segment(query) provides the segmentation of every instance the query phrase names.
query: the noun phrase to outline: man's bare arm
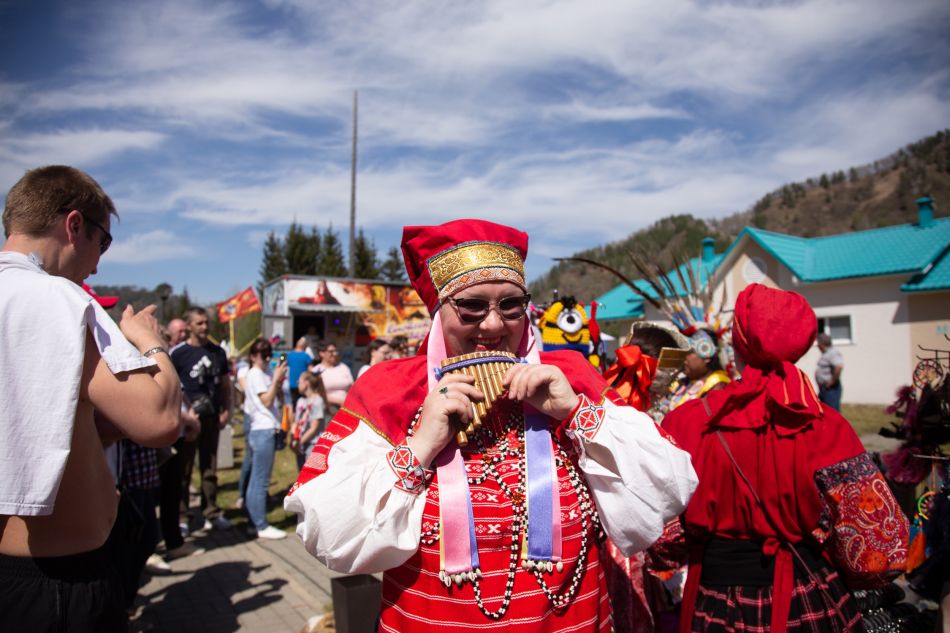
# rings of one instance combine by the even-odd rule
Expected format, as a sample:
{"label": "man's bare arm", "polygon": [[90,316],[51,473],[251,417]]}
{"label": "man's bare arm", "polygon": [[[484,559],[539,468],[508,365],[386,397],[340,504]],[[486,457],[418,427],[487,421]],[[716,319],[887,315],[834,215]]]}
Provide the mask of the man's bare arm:
{"label": "man's bare arm", "polygon": [[[156,367],[114,375],[100,355],[91,334],[87,333],[86,352],[81,390],[81,397],[89,400],[95,409],[127,437],[144,446],[161,447],[171,445],[179,435],[180,427],[179,415],[181,400],[180,381],[167,353],[158,353],[151,357],[158,362]],[[157,321],[153,317],[155,306],[150,306],[137,313],[129,305],[124,312],[119,326],[126,338],[142,352],[155,347],[165,347],[159,334]]]}

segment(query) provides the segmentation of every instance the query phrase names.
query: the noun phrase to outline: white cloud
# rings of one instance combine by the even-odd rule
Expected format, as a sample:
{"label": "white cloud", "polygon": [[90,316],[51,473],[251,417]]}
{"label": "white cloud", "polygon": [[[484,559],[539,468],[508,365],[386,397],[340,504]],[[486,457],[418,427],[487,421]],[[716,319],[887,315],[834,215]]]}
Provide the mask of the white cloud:
{"label": "white cloud", "polygon": [[947,102],[923,90],[903,90],[901,85],[896,90],[886,85],[878,85],[875,89],[818,100],[809,109],[790,118],[788,132],[780,137],[788,143],[784,149],[776,153],[774,164],[775,173],[786,174],[788,179],[811,177],[826,171],[846,169],[851,166],[858,166],[886,156],[910,142],[931,134],[950,125],[950,107]]}
{"label": "white cloud", "polygon": [[246,243],[252,248],[257,251],[261,250],[267,238],[270,231],[260,230],[246,232]]}
{"label": "white cloud", "polygon": [[139,264],[171,260],[177,260],[193,258],[198,254],[196,249],[183,241],[181,235],[177,235],[168,230],[158,229],[117,239],[105,256],[110,264]]}
{"label": "white cloud", "polygon": [[593,105],[576,100],[569,104],[550,106],[542,109],[546,115],[572,120],[578,122],[615,122],[632,121],[646,119],[683,119],[690,118],[689,114],[682,110],[675,108],[665,108],[644,104],[630,106],[624,105]]}
{"label": "white cloud", "polygon": [[565,0],[388,3],[314,3],[303,0],[234,1],[170,0],[152,4],[102,2],[97,8],[62,5],[70,20],[87,19],[88,29],[77,29],[77,56],[46,73],[0,75],[0,182],[12,184],[26,168],[53,161],[92,166],[125,217],[131,215],[139,232],[106,257],[130,263],[196,255],[179,241],[165,239],[168,225],[201,239],[235,226],[249,253],[229,252],[228,257],[257,259],[262,241],[272,226],[281,234],[290,221],[345,230],[349,213],[349,145],[352,90],[360,89],[358,220],[368,231],[395,234],[403,223],[430,223],[472,214],[530,229],[534,253],[560,255],[625,235],[673,212],[715,217],[741,210],[782,183],[871,161],[948,125],[950,73],[945,69],[950,47],[939,25],[950,23],[950,6],[943,0],[805,0],[793,3],[604,0],[595,4]]}
{"label": "white cloud", "polygon": [[0,178],[11,185],[28,169],[45,164],[71,164],[83,166],[96,165],[108,159],[113,159],[130,151],[155,149],[164,141],[165,136],[156,132],[117,129],[89,128],[62,128],[40,133],[16,133],[7,122],[4,142],[0,146]]}

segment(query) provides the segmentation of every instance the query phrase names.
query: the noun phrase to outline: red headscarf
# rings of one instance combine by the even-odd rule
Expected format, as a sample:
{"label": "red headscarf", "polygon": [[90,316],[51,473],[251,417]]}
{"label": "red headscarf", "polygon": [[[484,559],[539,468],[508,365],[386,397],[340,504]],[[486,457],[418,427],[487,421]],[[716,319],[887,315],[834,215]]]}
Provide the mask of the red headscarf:
{"label": "red headscarf", "polygon": [[817,320],[808,302],[799,294],[752,283],[737,296],[732,328],[732,344],[738,356],[746,363],[740,384],[729,390],[712,394],[707,398],[713,412],[708,425],[727,428],[756,428],[771,423],[780,435],[794,434],[821,415],[822,409],[808,377],[793,364],[813,345],[817,330]]}

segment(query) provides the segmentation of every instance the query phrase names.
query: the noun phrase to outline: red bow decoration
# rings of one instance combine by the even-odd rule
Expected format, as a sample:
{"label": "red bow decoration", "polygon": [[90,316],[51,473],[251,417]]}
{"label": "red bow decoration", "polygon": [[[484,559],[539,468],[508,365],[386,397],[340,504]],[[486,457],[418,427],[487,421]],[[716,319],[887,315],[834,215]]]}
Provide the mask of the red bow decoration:
{"label": "red bow decoration", "polygon": [[604,378],[619,394],[626,401],[635,408],[642,411],[648,409],[651,403],[649,388],[652,383],[658,364],[658,360],[642,353],[638,345],[627,345],[617,349],[617,362],[605,371]]}

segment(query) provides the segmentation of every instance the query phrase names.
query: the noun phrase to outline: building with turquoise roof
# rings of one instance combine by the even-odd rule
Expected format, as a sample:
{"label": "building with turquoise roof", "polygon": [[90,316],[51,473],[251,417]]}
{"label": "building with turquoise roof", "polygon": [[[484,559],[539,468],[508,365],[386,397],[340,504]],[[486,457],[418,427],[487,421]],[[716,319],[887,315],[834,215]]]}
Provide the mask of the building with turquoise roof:
{"label": "building with turquoise roof", "polygon": [[[909,383],[918,360],[936,356],[932,349],[950,351],[950,218],[934,218],[932,199],[925,197],[918,200],[918,222],[850,233],[809,238],[786,235],[747,226],[723,254],[712,253],[712,240],[705,241],[703,254],[683,266],[692,266],[705,284],[711,282],[716,303],[725,294],[727,307],[746,285],[755,282],[798,292],[808,299],[818,316],[820,330],[828,332],[846,360],[842,380],[845,403],[890,403],[898,386]],[[598,298],[598,321],[633,319],[664,320],[660,314],[623,283]],[[812,375],[818,356],[816,347],[798,363],[801,368]],[[944,370],[949,371],[947,351],[939,354]],[[648,285],[640,279],[638,286],[649,292]],[[675,271],[670,278],[679,281]]]}

